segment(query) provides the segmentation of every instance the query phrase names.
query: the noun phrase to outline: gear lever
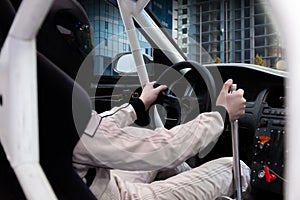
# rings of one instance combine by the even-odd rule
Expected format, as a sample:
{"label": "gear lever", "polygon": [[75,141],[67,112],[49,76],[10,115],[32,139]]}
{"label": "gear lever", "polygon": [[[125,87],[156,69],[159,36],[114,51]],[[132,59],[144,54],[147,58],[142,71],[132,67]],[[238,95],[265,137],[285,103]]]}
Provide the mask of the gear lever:
{"label": "gear lever", "polygon": [[[232,142],[233,161],[233,166],[234,184],[235,188],[234,189],[236,192],[236,200],[242,200],[242,194],[241,175],[241,168],[239,154],[239,145],[238,124],[238,120],[234,120],[236,121],[231,122],[231,126]],[[236,84],[232,84],[231,89],[230,87],[231,92],[235,91],[237,89],[237,85]]]}
{"label": "gear lever", "polygon": [[[239,146],[238,141],[239,143],[238,132],[238,120],[234,120],[236,121],[231,122],[231,127],[232,143],[233,163],[233,173],[234,185],[234,200],[238,200],[242,200],[242,193],[241,174],[241,168],[239,154]],[[215,199],[216,200],[233,200],[232,198],[226,196],[222,196]],[[237,85],[236,84],[232,84],[230,91],[231,93],[237,89]]]}

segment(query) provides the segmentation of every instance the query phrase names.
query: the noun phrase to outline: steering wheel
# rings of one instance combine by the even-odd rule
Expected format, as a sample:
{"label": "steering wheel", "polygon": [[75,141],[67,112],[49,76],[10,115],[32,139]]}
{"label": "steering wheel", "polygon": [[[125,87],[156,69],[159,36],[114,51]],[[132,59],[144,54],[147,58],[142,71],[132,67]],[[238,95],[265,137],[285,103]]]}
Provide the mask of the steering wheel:
{"label": "steering wheel", "polygon": [[196,117],[199,113],[210,111],[211,109],[212,102],[215,102],[216,98],[216,88],[215,81],[212,75],[208,70],[208,69],[197,63],[192,61],[184,61],[175,64],[166,70],[158,77],[157,82],[159,84],[163,84],[168,86],[168,89],[161,94],[159,94],[158,98],[154,104],[159,104],[165,109],[158,109],[159,114],[166,128],[171,128],[177,125],[188,121]]}
{"label": "steering wheel", "polygon": [[[162,106],[166,112],[165,116],[165,120],[164,127],[168,129],[180,124],[181,120],[181,116],[180,99],[176,97],[172,91],[168,88],[167,89],[161,92],[160,93],[157,98],[155,102],[151,105],[155,105],[157,104]],[[158,83],[154,84],[154,87],[157,87],[161,84],[156,84]]]}

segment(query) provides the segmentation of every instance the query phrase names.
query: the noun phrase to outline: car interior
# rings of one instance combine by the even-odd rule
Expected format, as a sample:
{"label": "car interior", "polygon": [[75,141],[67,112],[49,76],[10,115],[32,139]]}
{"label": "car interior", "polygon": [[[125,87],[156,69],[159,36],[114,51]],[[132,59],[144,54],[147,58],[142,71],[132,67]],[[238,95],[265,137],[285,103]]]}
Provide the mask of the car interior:
{"label": "car interior", "polygon": [[[37,65],[39,125],[40,160],[41,165],[58,199],[97,199],[72,168],[72,156],[73,150],[88,122],[92,108],[100,113],[109,109],[114,106],[131,101],[139,97],[142,89],[137,74],[124,74],[116,76],[101,76],[93,74],[94,68],[93,45],[89,20],[83,7],[75,0],[55,0],[37,36]],[[240,63],[201,64],[188,60],[176,45],[176,47],[186,60],[182,62],[173,63],[162,50],[156,47],[148,34],[144,36],[153,47],[152,57],[147,66],[154,73],[150,73],[150,80],[157,80],[157,84],[167,84],[169,91],[156,102],[159,114],[166,128],[170,128],[178,124],[187,122],[200,113],[210,111],[213,103],[222,86],[223,82],[230,78],[241,88],[245,91],[244,97],[247,101],[245,113],[239,120],[239,141],[240,157],[251,169],[251,191],[247,191],[244,199],[283,199],[285,176],[285,157],[286,153],[285,140],[286,111],[285,102],[285,85],[287,73],[283,71]],[[0,199],[27,199],[6,155],[5,151],[1,145],[0,152]],[[225,156],[232,156],[232,147],[230,123],[226,123],[223,133],[215,144],[204,154],[195,155],[186,161],[191,167],[196,167],[208,161]],[[0,47],[2,48],[17,10],[22,2],[21,0],[1,0],[0,5]],[[150,111],[151,121],[147,128],[155,128],[154,105]],[[118,61],[118,57],[111,63],[112,67]],[[150,10],[146,10],[149,15],[153,15]],[[84,40],[89,45],[81,45]],[[75,115],[73,107],[77,107]]]}

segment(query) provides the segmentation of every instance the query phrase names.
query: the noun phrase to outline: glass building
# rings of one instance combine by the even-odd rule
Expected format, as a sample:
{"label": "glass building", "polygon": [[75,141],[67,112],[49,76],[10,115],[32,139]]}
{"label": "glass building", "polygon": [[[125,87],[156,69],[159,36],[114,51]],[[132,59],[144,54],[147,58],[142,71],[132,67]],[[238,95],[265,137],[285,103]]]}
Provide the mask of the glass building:
{"label": "glass building", "polygon": [[[122,52],[126,52],[130,51],[129,43],[121,17],[118,9],[106,0],[79,0],[79,1],[85,10],[88,16],[90,23],[93,28],[95,49],[95,62],[94,75],[114,75],[114,71],[110,67],[112,60],[116,55]],[[167,29],[172,30],[172,0],[154,0],[149,3],[148,6],[154,13],[162,22],[162,23]],[[145,54],[152,55],[152,50],[150,46],[142,35],[138,34],[139,39],[141,47]]]}
{"label": "glass building", "polygon": [[257,55],[263,58],[265,62],[265,66],[272,67],[276,66],[277,61],[285,58],[283,48],[280,39],[280,35],[273,22],[271,12],[264,1],[254,0],[246,0],[242,1],[238,0],[178,0],[173,2],[174,15],[173,34],[179,45],[189,58],[197,61],[201,63],[209,62],[212,60],[207,60],[204,55],[209,54],[213,61],[218,60],[223,63],[233,62],[242,63],[254,63],[255,56]]}

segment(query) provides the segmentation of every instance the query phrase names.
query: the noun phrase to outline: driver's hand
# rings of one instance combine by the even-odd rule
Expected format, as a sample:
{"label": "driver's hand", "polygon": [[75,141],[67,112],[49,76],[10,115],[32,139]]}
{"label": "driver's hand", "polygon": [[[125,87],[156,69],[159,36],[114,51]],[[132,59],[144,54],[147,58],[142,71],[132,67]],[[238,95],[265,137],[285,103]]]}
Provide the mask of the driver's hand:
{"label": "driver's hand", "polygon": [[246,102],[246,101],[243,96],[244,94],[244,90],[240,89],[231,93],[229,92],[230,90],[231,85],[233,84],[233,80],[232,79],[228,79],[224,84],[222,90],[221,90],[216,102],[217,107],[218,106],[222,106],[227,110],[229,117],[230,121],[234,121],[241,117],[245,112]]}
{"label": "driver's hand", "polygon": [[151,105],[157,98],[158,94],[162,91],[166,90],[167,88],[167,86],[165,85],[161,85],[155,88],[154,89],[154,84],[157,82],[155,81],[148,83],[144,86],[141,96],[139,97],[143,102],[145,106],[145,110],[148,110]]}

